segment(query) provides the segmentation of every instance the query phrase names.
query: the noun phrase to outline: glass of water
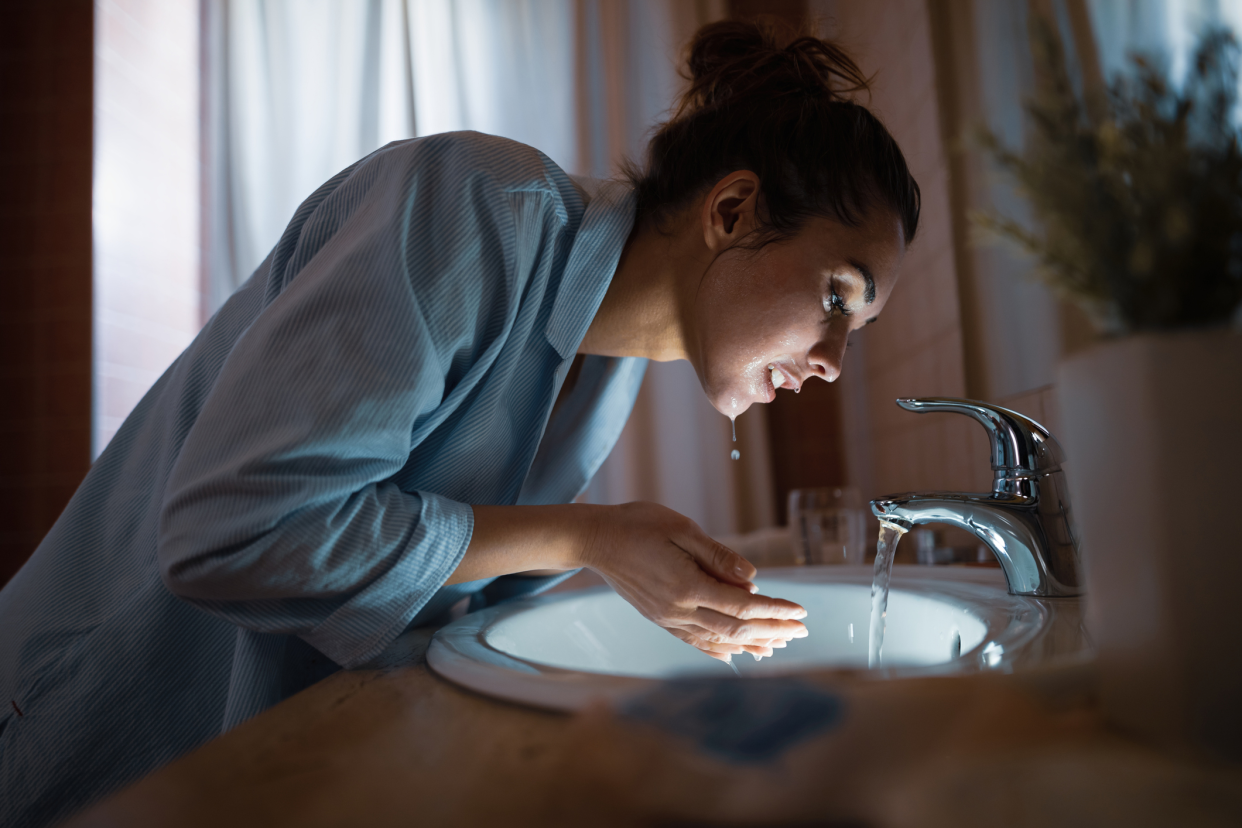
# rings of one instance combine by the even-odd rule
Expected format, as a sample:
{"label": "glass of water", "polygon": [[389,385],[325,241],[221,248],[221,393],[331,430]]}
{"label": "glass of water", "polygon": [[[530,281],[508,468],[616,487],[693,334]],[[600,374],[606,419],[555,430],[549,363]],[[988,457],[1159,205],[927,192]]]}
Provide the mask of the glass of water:
{"label": "glass of water", "polygon": [[836,564],[863,564],[865,560],[865,542],[866,518],[858,491],[852,487],[825,488],[792,489],[788,498],[788,516],[791,541],[797,563],[805,565]]}

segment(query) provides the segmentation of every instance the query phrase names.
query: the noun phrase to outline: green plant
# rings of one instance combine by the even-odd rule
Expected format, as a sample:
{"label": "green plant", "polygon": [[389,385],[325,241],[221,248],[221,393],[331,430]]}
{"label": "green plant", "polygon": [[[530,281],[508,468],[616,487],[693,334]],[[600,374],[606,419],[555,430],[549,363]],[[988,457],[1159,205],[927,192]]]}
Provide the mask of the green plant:
{"label": "green plant", "polygon": [[992,132],[981,132],[983,148],[1013,177],[1033,209],[1039,231],[993,212],[973,216],[981,230],[1018,245],[1035,258],[1039,275],[1058,291],[1084,308],[1105,334],[1228,325],[1242,300],[1242,154],[1233,117],[1237,96],[1239,47],[1232,35],[1218,29],[1207,32],[1201,40],[1185,83],[1178,91],[1149,60],[1135,55],[1133,75],[1119,75],[1098,100],[1080,101],[1073,88],[1058,39],[1046,29],[1033,38],[1037,70],[1043,81],[1040,92],[1025,104],[1029,127],[1025,149],[1019,153],[1005,147]]}

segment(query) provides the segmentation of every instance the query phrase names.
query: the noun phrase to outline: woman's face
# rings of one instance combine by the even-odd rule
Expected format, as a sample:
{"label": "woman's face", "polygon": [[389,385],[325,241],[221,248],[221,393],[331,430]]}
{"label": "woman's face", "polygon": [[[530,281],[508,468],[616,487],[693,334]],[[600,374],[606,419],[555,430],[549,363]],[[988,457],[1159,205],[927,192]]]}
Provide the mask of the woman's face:
{"label": "woman's face", "polygon": [[875,210],[859,227],[850,227],[826,218],[811,219],[794,238],[752,251],[730,247],[716,256],[700,281],[692,306],[692,361],[707,396],[717,410],[733,418],[753,404],[773,401],[777,387],[797,390],[814,376],[832,382],[839,376],[849,333],[877,319],[895,285],[905,249],[901,221],[887,211]]}

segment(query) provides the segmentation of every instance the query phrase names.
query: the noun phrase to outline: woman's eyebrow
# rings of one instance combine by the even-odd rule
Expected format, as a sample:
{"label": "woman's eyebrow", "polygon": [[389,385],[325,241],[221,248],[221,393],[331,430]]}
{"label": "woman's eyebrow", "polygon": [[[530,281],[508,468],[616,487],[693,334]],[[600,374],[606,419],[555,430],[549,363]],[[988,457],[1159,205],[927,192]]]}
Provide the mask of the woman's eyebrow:
{"label": "woman's eyebrow", "polygon": [[865,283],[864,299],[866,304],[870,305],[874,301],[876,292],[874,280],[870,270],[866,264],[854,259],[850,259],[846,261],[860,273]]}

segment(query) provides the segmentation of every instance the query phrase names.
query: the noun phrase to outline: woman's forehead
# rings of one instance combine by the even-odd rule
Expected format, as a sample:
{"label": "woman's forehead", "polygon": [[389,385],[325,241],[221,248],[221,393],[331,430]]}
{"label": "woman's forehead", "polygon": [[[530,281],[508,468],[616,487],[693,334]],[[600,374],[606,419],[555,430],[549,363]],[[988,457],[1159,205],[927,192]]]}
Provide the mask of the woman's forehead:
{"label": "woman's forehead", "polygon": [[884,280],[893,271],[905,252],[905,241],[900,219],[884,213],[854,227],[826,218],[811,219],[801,236],[807,241],[807,252],[818,260],[822,266],[834,270],[847,269],[857,273],[870,287],[870,292],[874,293],[874,285]]}

